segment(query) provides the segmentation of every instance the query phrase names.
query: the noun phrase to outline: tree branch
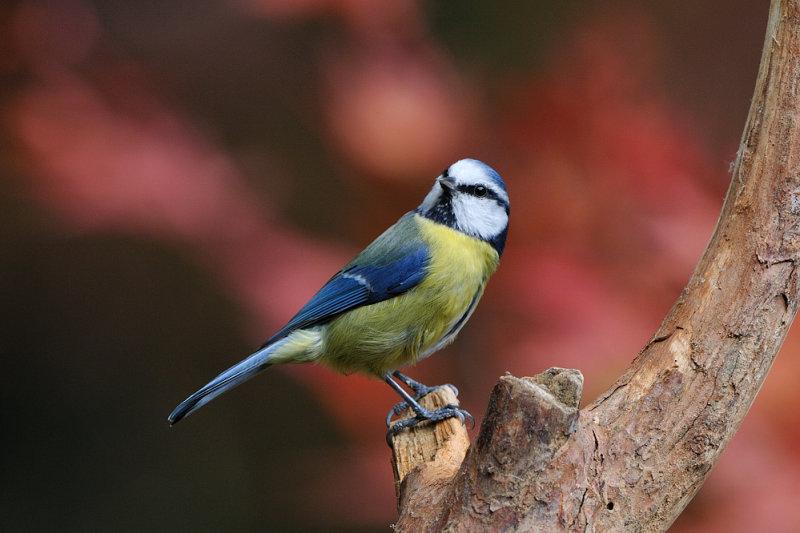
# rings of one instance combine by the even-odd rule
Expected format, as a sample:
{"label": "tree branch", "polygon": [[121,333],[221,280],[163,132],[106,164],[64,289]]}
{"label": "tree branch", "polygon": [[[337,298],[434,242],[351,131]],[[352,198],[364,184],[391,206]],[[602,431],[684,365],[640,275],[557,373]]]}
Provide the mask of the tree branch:
{"label": "tree branch", "polygon": [[[398,531],[534,530],[539,531],[665,531],[693,497],[744,419],[785,337],[798,308],[798,260],[800,225],[800,42],[800,0],[773,0],[755,91],[724,206],[714,234],[692,278],[657,331],[621,377],[586,409],[576,411],[582,378],[577,372],[553,369],[535,378],[502,377],[494,388],[481,430],[460,466],[431,470],[424,457],[436,457],[436,450],[427,450],[400,487]],[[394,443],[395,450],[414,445],[415,439]],[[462,452],[451,449],[447,453],[451,460]]]}

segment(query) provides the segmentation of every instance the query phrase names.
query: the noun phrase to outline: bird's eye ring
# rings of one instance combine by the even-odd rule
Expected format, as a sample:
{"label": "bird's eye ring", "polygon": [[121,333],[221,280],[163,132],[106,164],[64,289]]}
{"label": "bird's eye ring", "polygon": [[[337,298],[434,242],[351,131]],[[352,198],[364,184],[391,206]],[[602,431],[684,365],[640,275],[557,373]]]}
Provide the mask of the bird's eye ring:
{"label": "bird's eye ring", "polygon": [[484,197],[487,193],[487,188],[481,185],[477,185],[479,186],[476,186],[474,192],[475,196],[480,197]]}

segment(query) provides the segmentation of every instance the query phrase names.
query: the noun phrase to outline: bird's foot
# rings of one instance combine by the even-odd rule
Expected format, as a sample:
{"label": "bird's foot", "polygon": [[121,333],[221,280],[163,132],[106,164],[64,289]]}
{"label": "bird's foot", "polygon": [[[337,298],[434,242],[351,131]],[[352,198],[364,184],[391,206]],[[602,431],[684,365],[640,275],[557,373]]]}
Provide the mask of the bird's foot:
{"label": "bird's foot", "polygon": [[[433,391],[442,387],[448,387],[452,389],[457,398],[459,391],[453,384],[446,384],[434,386],[427,386],[403,375],[403,382],[415,392],[413,399],[416,401]],[[392,418],[399,416],[408,408],[414,408],[408,402],[402,401],[393,406],[387,414],[386,419],[386,427],[392,427]]]}
{"label": "bird's foot", "polygon": [[[473,428],[475,424],[474,417],[468,412],[455,404],[448,404],[436,410],[428,410],[423,408],[418,412],[415,408],[416,416],[396,422],[390,425],[386,436],[387,442],[391,447],[391,439],[396,435],[405,429],[416,425],[427,420],[435,422],[456,417],[463,423],[469,418]],[[406,403],[402,403],[403,408],[401,411],[406,407]],[[390,414],[394,413],[394,407]]]}

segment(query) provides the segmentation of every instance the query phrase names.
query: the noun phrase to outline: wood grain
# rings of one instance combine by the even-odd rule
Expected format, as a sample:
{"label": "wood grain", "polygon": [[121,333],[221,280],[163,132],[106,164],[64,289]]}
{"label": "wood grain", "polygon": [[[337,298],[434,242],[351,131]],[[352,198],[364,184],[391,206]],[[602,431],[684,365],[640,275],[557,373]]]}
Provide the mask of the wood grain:
{"label": "wood grain", "polygon": [[[410,439],[420,439],[419,461],[404,458],[401,472],[409,472],[400,491],[397,531],[665,531],[699,489],[745,417],[774,360],[797,311],[800,210],[800,0],[773,0],[756,86],[725,203],[711,241],[684,291],[649,342],[612,386],[584,409],[577,412],[578,373],[556,369],[535,378],[502,377],[495,387],[479,435],[456,468],[461,443],[446,452],[447,462],[440,458],[437,446],[455,441],[423,435],[436,428],[423,428]],[[557,381],[567,397],[552,393]],[[408,450],[418,445],[410,441],[401,445]]]}

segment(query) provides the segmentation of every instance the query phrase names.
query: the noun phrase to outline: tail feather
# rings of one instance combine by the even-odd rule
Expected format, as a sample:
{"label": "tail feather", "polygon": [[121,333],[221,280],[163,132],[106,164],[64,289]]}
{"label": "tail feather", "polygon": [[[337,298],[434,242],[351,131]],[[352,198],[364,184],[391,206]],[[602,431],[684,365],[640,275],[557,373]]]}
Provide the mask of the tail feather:
{"label": "tail feather", "polygon": [[178,405],[168,418],[169,424],[173,425],[218,396],[255,376],[259,372],[272,365],[271,356],[279,342],[261,349],[220,374],[210,382]]}

